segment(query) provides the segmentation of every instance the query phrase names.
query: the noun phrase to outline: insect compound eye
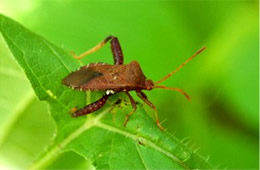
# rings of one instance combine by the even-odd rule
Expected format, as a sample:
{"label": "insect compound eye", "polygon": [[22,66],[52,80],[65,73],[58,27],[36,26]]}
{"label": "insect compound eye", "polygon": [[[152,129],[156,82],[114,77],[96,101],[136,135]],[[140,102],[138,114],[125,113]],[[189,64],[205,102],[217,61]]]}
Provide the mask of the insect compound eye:
{"label": "insect compound eye", "polygon": [[106,90],[106,95],[114,94],[115,92],[116,91],[110,90]]}

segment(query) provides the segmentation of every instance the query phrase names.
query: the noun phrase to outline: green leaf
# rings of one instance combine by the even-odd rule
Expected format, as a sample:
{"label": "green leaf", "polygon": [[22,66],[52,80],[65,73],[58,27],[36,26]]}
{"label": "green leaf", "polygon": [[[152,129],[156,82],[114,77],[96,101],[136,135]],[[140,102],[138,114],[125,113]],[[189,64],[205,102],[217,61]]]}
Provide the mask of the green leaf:
{"label": "green leaf", "polygon": [[[161,132],[156,125],[154,121],[149,117],[140,104],[138,104],[138,109],[131,118],[125,129],[123,125],[125,115],[131,111],[130,105],[124,98],[123,94],[115,95],[109,100],[109,104],[95,113],[88,116],[75,119],[69,115],[72,108],[76,106],[80,108],[86,104],[87,93],[72,90],[62,85],[61,81],[66,75],[80,67],[80,63],[73,58],[66,52],[38,35],[28,30],[14,21],[4,16],[0,15],[0,31],[9,49],[24,71],[29,79],[36,94],[40,100],[44,100],[48,102],[50,106],[51,114],[56,123],[57,127],[56,137],[46,152],[32,164],[31,169],[39,169],[50,166],[62,153],[69,151],[73,151],[92,163],[93,167],[106,169],[110,168],[131,169],[135,168],[142,169],[169,169],[176,168],[181,169],[210,168],[209,163],[199,155],[187,147],[175,138],[166,132]],[[123,99],[121,104],[113,104],[119,98]]]}
{"label": "green leaf", "polygon": [[[13,124],[17,119],[24,109],[32,100],[34,96],[33,92],[26,78],[19,68],[17,68],[17,64],[10,58],[12,57],[7,55],[7,49],[2,48],[0,52],[0,56],[2,56],[0,59],[0,74],[1,78],[0,85],[1,90],[0,93],[1,99],[0,97],[1,107],[0,109],[1,113],[7,113],[5,114],[1,114],[0,124],[0,128],[2,132],[0,134],[0,147],[9,132],[12,127]],[[1,47],[4,43],[0,37],[0,45]],[[14,108],[14,104],[18,104],[15,106]],[[6,56],[8,57],[3,57]],[[15,94],[17,95],[12,95]]]}
{"label": "green leaf", "polygon": [[0,169],[21,169],[28,167],[36,157],[38,157],[52,137],[54,130],[54,121],[52,121],[50,116],[47,112],[46,104],[37,100],[29,81],[9,51],[3,38],[0,33],[0,90],[0,114]]}

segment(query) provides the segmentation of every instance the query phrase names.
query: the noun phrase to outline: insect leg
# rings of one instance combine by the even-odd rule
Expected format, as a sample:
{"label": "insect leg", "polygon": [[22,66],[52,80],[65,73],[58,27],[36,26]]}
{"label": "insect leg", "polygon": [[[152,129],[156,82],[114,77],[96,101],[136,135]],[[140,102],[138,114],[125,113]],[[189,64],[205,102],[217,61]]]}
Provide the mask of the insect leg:
{"label": "insect leg", "polygon": [[72,54],[74,58],[79,59],[84,58],[82,57],[86,56],[95,52],[104,46],[107,42],[113,38],[114,38],[114,37],[110,35],[110,36],[107,37],[102,41],[92,48],[86,51],[78,56],[73,52],[70,53]]}
{"label": "insect leg", "polygon": [[131,104],[133,108],[133,109],[130,113],[126,115],[124,123],[124,126],[126,126],[126,125],[129,120],[129,119],[134,112],[135,112],[137,107],[136,108],[136,104],[133,98],[129,93],[129,92],[126,91],[126,93],[130,100]]}
{"label": "insect leg", "polygon": [[70,53],[75,57],[73,58],[79,59],[83,58],[83,57],[95,52],[104,46],[107,42],[111,40],[110,45],[111,43],[111,48],[114,60],[114,64],[123,64],[123,55],[121,47],[119,42],[117,38],[118,37],[111,36],[106,37],[103,41],[97,44],[97,45],[90,49],[78,56],[73,52]]}
{"label": "insect leg", "polygon": [[114,60],[114,64],[123,64],[123,55],[121,47],[118,39],[116,38],[118,37],[113,37],[111,41],[111,49],[113,54]]}
{"label": "insect leg", "polygon": [[157,126],[161,129],[159,130],[163,130],[164,129],[160,123],[157,109],[156,108],[148,99],[146,95],[141,91],[136,91],[138,97],[139,97],[148,105],[155,111],[155,113],[156,122]]}
{"label": "insect leg", "polygon": [[190,101],[191,99],[189,95],[183,90],[179,88],[172,87],[162,86],[154,86],[153,89],[155,88],[159,88],[169,90],[176,91],[180,93],[186,97],[186,99]]}
{"label": "insect leg", "polygon": [[104,95],[103,97],[96,101],[86,106],[72,114],[72,117],[78,117],[84,115],[89,114],[101,108],[102,107],[103,107],[110,95]]}

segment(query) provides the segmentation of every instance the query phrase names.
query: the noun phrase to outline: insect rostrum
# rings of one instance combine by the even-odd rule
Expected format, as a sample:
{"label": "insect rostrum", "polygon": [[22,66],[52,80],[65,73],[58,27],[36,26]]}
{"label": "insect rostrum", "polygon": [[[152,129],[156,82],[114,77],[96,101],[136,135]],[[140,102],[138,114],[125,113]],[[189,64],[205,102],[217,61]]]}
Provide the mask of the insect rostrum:
{"label": "insect rostrum", "polygon": [[128,91],[135,91],[139,97],[155,111],[156,122],[159,128],[164,129],[160,124],[156,107],[149,101],[147,97],[143,92],[143,90],[151,90],[156,88],[160,88],[170,90],[177,91],[184,95],[189,101],[191,99],[186,92],[179,88],[168,87],[159,85],[158,84],[162,82],[168,78],[179,70],[197,55],[203,51],[207,47],[203,47],[194,54],[178,67],[160,80],[154,83],[152,80],[147,79],[142,70],[138,62],[134,61],[128,64],[123,64],[123,54],[117,37],[112,36],[108,36],[107,38],[97,45],[91,49],[85,52],[79,56],[73,54],[75,58],[79,59],[98,50],[108,42],[110,42],[113,56],[114,60],[114,65],[102,63],[100,62],[96,63],[92,63],[82,67],[78,70],[70,74],[62,80],[62,83],[76,90],[105,91],[104,96],[95,102],[86,106],[72,114],[73,117],[76,117],[84,115],[89,114],[101,108],[106,102],[109,97],[115,93],[122,92],[126,93],[130,100],[133,109],[130,113],[126,115],[124,125],[125,127],[131,115],[135,112],[136,108],[136,103]]}

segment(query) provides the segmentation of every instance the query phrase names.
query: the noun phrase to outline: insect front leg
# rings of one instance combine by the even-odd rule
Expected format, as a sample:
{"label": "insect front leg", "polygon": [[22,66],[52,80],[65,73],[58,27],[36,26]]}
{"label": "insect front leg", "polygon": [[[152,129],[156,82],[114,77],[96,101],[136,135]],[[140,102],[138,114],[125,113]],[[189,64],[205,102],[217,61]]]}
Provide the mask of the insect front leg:
{"label": "insect front leg", "polygon": [[112,52],[114,60],[114,64],[123,64],[123,55],[122,50],[120,46],[120,44],[117,38],[118,37],[111,36],[111,35],[107,37],[103,40],[103,41],[97,44],[97,45],[90,49],[78,56],[73,52],[71,52],[74,57],[74,58],[79,59],[83,58],[83,57],[95,52],[101,48],[109,41],[110,41],[111,47]]}
{"label": "insect front leg", "polygon": [[159,130],[164,130],[164,129],[160,123],[157,109],[156,108],[148,99],[146,95],[141,91],[136,91],[138,97],[139,97],[148,105],[155,111],[155,117],[157,126],[161,129]]}
{"label": "insect front leg", "polygon": [[137,106],[136,108],[136,104],[133,98],[129,93],[129,92],[126,91],[125,93],[126,93],[130,100],[131,104],[133,108],[133,109],[130,113],[126,115],[125,120],[123,125],[126,126],[128,121],[129,121],[129,119],[136,110]]}
{"label": "insect front leg", "polygon": [[93,103],[90,104],[79,110],[78,110],[72,114],[72,117],[77,117],[92,113],[93,112],[101,108],[102,107],[103,107],[110,95],[104,95],[103,97]]}

